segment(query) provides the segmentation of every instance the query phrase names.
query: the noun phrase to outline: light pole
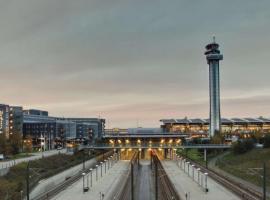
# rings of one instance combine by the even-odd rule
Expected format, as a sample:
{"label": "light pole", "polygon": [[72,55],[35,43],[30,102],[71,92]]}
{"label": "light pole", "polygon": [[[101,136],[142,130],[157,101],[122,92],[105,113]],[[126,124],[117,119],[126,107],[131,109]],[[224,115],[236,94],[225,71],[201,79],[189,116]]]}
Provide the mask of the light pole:
{"label": "light pole", "polygon": [[91,180],[90,184],[91,182],[91,188],[92,186],[92,170],[94,169],[90,168],[90,172]]}
{"label": "light pole", "polygon": [[266,200],[266,164],[264,161],[263,168],[263,200]]}
{"label": "light pole", "polygon": [[83,194],[85,191],[85,173],[82,173],[83,179]]}
{"label": "light pole", "polygon": [[106,165],[104,167],[105,171],[105,175],[106,173],[106,166],[107,168],[106,164],[107,160],[104,160],[104,164]]}
{"label": "light pole", "polygon": [[189,171],[190,162],[187,162],[188,168],[188,176],[190,176]]}
{"label": "light pole", "polygon": [[200,168],[197,168],[198,174],[198,183],[200,186],[200,175],[199,177],[200,172]]}
{"label": "light pole", "polygon": [[192,168],[192,176],[194,182],[194,167],[195,165],[193,163]]}
{"label": "light pole", "polygon": [[96,165],[96,181],[98,181],[98,165]]}
{"label": "light pole", "polygon": [[102,176],[102,166],[103,162],[100,162],[101,170],[101,178]]}
{"label": "light pole", "polygon": [[27,189],[26,187],[27,195],[27,200],[30,200],[30,193],[29,180],[30,172],[29,174],[30,162],[28,161],[26,173],[26,185]]}
{"label": "light pole", "polygon": [[208,173],[203,174],[205,175],[205,192],[208,192],[207,183],[207,179]]}

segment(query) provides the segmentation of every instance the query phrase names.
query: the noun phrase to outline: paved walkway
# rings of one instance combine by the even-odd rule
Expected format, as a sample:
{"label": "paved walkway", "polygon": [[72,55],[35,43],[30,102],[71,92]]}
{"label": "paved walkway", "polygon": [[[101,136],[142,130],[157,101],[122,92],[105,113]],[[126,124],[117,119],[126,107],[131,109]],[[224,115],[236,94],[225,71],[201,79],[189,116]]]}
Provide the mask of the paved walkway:
{"label": "paved walkway", "polygon": [[26,157],[24,158],[20,158],[7,161],[1,161],[0,164],[0,170],[2,169],[9,168],[15,165],[20,163],[29,161],[30,160],[34,160],[39,159],[43,157],[46,157],[54,155],[59,153],[66,153],[66,149],[61,149],[63,150],[52,150],[43,152],[29,153],[33,156]]}
{"label": "paved walkway", "polygon": [[[189,168],[189,177],[187,173],[188,169],[188,167],[186,164],[185,168],[186,174],[183,169],[177,165],[175,161],[169,161],[165,160],[167,161],[162,161],[162,163],[170,179],[174,185],[180,196],[183,200],[187,199],[188,200],[240,200],[240,198],[239,198],[228,190],[213,180],[211,178],[207,177],[207,188],[210,190],[206,193],[204,189],[205,187],[205,176],[199,176],[198,180],[198,174],[197,170],[194,170],[194,181],[193,178],[193,171],[191,165]],[[199,180],[200,184],[199,186],[198,181]],[[184,168],[184,166],[181,167]],[[187,193],[187,198],[186,196]]]}
{"label": "paved walkway", "polygon": [[[124,161],[122,160],[113,165],[113,167],[108,170],[106,174],[104,174],[104,166],[103,169],[103,174],[102,178],[100,177],[101,171],[100,166],[98,169],[98,181],[96,181],[96,172],[95,168],[93,171],[92,178],[93,184],[91,188],[91,176],[86,175],[85,178],[85,185],[87,185],[87,179],[88,179],[90,190],[87,192],[83,193],[83,178],[82,178],[78,181],[63,191],[53,198],[51,199],[56,200],[101,200],[99,199],[106,200],[113,200],[112,196],[117,188],[117,187],[122,179],[122,178],[126,173],[128,169],[129,163],[129,161]],[[100,194],[104,194],[104,198],[102,199]]]}

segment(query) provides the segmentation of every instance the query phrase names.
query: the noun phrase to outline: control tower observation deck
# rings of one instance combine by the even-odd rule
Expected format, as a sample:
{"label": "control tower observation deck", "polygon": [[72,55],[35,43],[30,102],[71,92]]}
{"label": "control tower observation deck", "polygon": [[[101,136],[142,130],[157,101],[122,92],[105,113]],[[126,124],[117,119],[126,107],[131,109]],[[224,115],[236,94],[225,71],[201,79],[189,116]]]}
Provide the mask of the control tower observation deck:
{"label": "control tower observation deck", "polygon": [[208,65],[209,65],[209,87],[210,107],[210,114],[209,133],[211,137],[212,137],[221,130],[221,125],[220,104],[220,90],[219,69],[219,61],[223,59],[223,55],[221,54],[220,53],[219,46],[220,45],[215,42],[215,38],[214,36],[213,41],[213,42],[205,46],[206,50],[205,53]]}

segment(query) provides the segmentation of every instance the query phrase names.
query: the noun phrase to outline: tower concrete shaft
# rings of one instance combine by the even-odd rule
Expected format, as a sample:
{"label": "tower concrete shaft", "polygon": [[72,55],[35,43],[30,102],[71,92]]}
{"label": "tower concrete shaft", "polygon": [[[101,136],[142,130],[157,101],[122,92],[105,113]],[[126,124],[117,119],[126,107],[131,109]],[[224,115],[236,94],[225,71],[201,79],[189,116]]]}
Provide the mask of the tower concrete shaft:
{"label": "tower concrete shaft", "polygon": [[209,87],[210,107],[210,116],[209,129],[209,133],[211,137],[215,135],[216,132],[220,132],[221,128],[221,124],[220,105],[220,90],[219,69],[219,61],[223,59],[223,55],[221,53],[220,55],[219,46],[215,41],[215,38],[214,41],[206,46],[206,50],[205,53],[208,65],[209,65]]}

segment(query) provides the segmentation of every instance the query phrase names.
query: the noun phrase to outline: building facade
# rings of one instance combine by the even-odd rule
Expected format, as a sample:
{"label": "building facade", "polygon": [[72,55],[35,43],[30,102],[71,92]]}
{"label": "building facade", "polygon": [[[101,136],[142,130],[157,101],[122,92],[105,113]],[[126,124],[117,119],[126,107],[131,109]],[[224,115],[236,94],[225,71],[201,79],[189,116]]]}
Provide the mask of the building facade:
{"label": "building facade", "polygon": [[[258,131],[263,132],[270,132],[270,118],[258,117],[260,118],[230,118],[232,119],[222,118],[221,121],[221,131],[224,133],[240,134],[243,133],[243,134],[248,133],[253,133]],[[165,132],[172,132],[182,134],[190,133],[199,134],[208,134],[210,130],[209,129],[209,119],[201,119],[199,118],[195,119],[191,119],[185,118],[183,119],[164,119],[160,120],[162,123],[161,127],[164,133]]]}
{"label": "building facade", "polygon": [[[90,131],[91,132],[93,140],[94,139],[97,139],[102,138],[103,134],[104,136],[105,124],[105,119],[95,118],[66,118],[69,120],[73,121],[78,124],[77,127],[77,137],[83,136],[88,137]],[[82,131],[85,130],[85,131],[83,134]]]}
{"label": "building facade", "polygon": [[10,106],[9,119],[9,134],[11,135],[16,134],[22,136],[23,136],[23,108],[18,106]]}
{"label": "building facade", "polygon": [[9,112],[10,108],[9,105],[1,104],[0,105],[0,135],[2,135],[7,138],[9,137]]}

